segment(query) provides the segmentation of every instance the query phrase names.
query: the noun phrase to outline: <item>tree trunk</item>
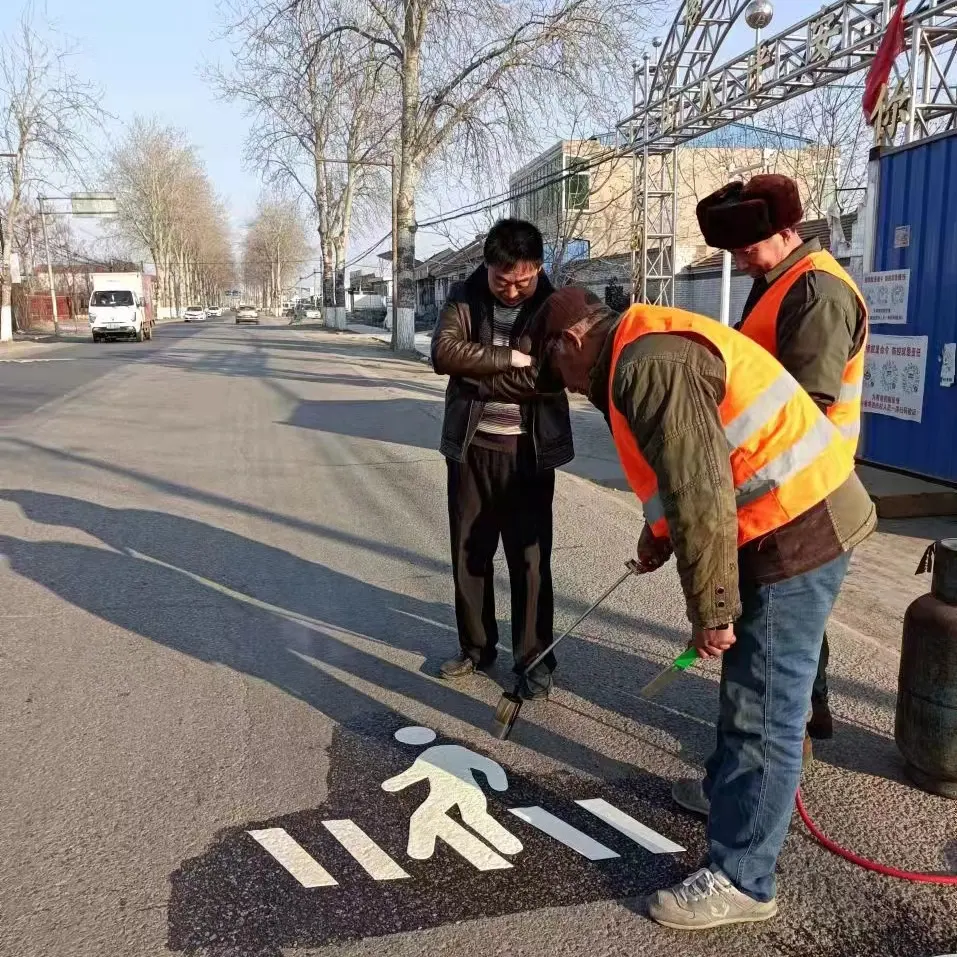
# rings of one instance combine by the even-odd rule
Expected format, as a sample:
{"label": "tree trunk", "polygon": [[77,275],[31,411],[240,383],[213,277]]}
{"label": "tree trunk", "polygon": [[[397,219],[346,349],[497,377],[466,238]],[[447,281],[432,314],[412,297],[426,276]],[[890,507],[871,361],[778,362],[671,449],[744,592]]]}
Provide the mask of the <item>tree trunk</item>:
{"label": "tree trunk", "polygon": [[398,270],[393,285],[393,294],[396,298],[396,320],[393,330],[393,350],[398,351],[413,351],[415,347],[415,281],[414,277],[415,259],[415,188],[402,183],[397,198],[397,222]]}
{"label": "tree trunk", "polygon": [[400,132],[399,180],[396,201],[397,274],[393,279],[393,292],[396,306],[392,340],[393,349],[400,352],[413,351],[415,346],[415,203],[418,175],[418,162],[414,152],[414,145],[420,100],[420,51],[411,37],[407,36],[406,54],[402,66],[402,110]]}

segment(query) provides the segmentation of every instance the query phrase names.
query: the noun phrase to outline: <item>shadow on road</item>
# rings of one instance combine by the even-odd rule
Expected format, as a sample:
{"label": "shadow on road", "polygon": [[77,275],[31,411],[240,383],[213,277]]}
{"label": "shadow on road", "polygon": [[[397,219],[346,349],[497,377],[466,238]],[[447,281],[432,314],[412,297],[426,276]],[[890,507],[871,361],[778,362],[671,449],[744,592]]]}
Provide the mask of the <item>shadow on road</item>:
{"label": "shadow on road", "polygon": [[[3,490],[0,499],[16,503],[33,522],[83,530],[116,551],[75,544],[0,537],[0,549],[16,573],[37,582],[73,604],[133,632],[205,661],[214,661],[269,682],[306,701],[339,723],[356,731],[375,726],[387,706],[351,688],[341,674],[353,675],[386,693],[402,694],[484,730],[490,719],[489,706],[429,676],[389,660],[396,649],[425,657],[430,674],[454,647],[454,620],[449,606],[406,596],[209,524],[166,513],[133,509],[115,509],[68,497],[24,490]],[[559,673],[560,685],[607,712],[625,715],[680,740],[687,759],[702,762],[712,748],[713,731],[706,719],[687,713],[687,701],[717,699],[712,679],[690,673],[660,701],[644,702],[636,692],[662,665],[642,654],[572,636],[566,641]],[[850,723],[821,752],[827,763],[899,779],[899,763],[892,740]],[[547,756],[610,780],[627,776],[632,769],[525,721],[519,733],[522,743]],[[621,625],[680,640],[685,636],[657,624],[618,613],[608,616]],[[215,607],[202,620],[217,623],[213,630],[198,634],[182,609]],[[355,543],[372,551],[396,548],[360,538]]]}

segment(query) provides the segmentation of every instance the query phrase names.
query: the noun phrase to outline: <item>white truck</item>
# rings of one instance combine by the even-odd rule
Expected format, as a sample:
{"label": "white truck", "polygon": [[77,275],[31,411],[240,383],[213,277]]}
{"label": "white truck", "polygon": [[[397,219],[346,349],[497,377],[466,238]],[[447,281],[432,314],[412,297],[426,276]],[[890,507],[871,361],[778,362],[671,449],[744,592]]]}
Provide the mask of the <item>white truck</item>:
{"label": "white truck", "polygon": [[141,342],[152,337],[155,320],[152,291],[154,277],[145,273],[93,273],[93,288],[89,305],[89,321],[93,342],[121,338],[127,338]]}

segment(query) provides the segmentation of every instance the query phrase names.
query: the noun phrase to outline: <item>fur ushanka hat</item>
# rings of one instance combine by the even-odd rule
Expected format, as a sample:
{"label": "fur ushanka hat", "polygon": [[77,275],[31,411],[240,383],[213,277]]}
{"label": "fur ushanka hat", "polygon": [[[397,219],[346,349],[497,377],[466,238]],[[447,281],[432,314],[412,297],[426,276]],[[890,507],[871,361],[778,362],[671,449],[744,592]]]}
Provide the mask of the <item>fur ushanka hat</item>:
{"label": "fur ushanka hat", "polygon": [[803,218],[803,209],[797,185],[790,177],[776,174],[755,175],[748,183],[732,182],[700,201],[696,208],[697,219],[706,243],[710,246],[723,249],[740,249],[752,245],[770,237],[781,230],[794,227]]}

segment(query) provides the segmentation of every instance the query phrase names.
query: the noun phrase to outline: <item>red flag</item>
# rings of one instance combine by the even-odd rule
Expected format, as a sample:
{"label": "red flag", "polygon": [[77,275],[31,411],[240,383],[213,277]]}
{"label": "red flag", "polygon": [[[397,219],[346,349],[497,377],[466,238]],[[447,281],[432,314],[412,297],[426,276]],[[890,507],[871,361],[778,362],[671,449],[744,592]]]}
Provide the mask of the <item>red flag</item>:
{"label": "red flag", "polygon": [[897,6],[888,23],[867,75],[862,102],[864,111],[869,123],[871,122],[882,90],[888,79],[895,60],[904,50],[904,36],[905,30],[903,21],[905,0],[898,0]]}

